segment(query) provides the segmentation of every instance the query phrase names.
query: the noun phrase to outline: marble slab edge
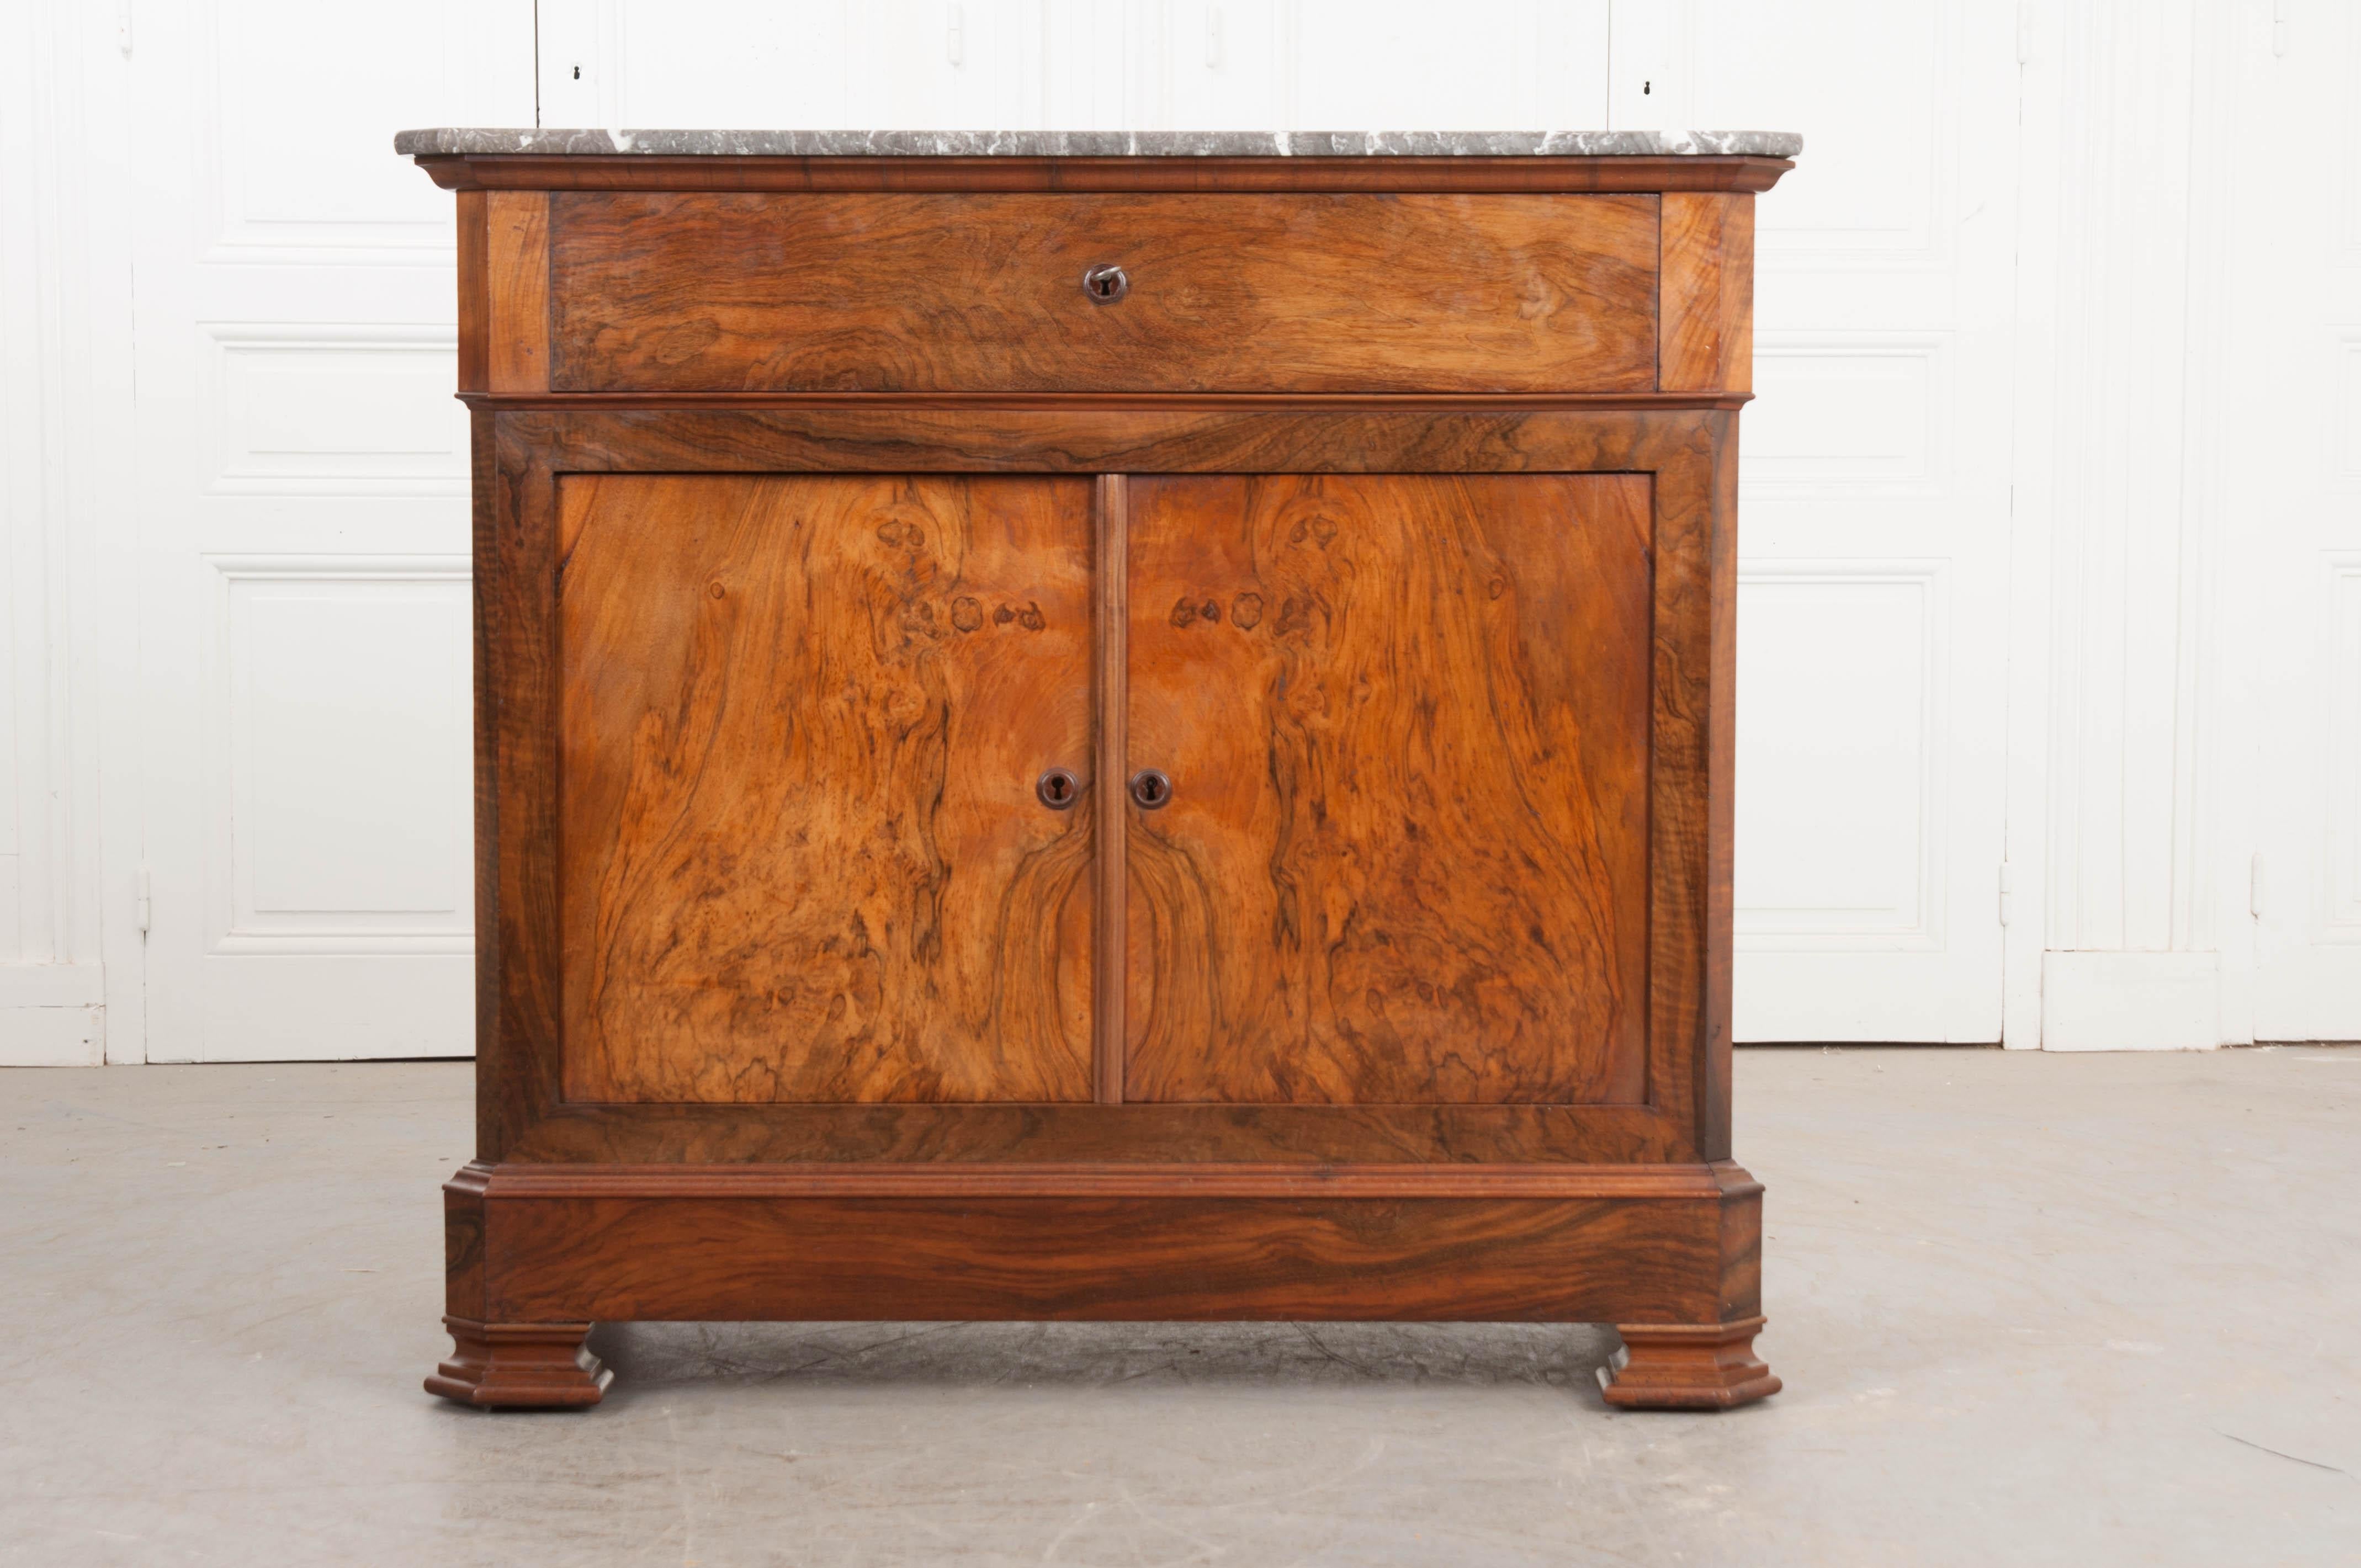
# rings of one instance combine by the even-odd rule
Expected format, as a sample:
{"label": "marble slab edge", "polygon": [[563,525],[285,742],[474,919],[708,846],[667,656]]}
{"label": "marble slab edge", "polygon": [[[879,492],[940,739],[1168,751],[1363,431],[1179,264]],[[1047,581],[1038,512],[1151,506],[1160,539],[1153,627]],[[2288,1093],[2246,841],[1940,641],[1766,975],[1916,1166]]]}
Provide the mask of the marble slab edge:
{"label": "marble slab edge", "polygon": [[394,148],[401,155],[527,155],[712,157],[996,157],[1049,158],[1153,157],[1620,157],[1741,156],[1793,159],[1802,150],[1803,137],[1795,133],[1737,130],[1455,132],[1421,131],[1162,132],[720,130],[441,127],[401,131]]}

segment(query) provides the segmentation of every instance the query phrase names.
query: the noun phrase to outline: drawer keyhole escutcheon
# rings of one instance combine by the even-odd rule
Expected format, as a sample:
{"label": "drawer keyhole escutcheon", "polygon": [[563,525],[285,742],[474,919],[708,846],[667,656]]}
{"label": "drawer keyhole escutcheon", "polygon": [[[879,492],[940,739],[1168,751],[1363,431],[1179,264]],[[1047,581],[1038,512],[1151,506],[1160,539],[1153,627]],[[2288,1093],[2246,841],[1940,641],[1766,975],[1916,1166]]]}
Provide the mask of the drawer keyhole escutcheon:
{"label": "drawer keyhole escutcheon", "polygon": [[1163,773],[1154,769],[1145,769],[1135,773],[1130,782],[1130,793],[1136,803],[1144,809],[1158,809],[1169,803],[1172,795],[1171,780]]}
{"label": "drawer keyhole escutcheon", "polygon": [[1122,299],[1129,290],[1128,275],[1121,266],[1109,264],[1092,266],[1083,275],[1082,285],[1086,294],[1097,304],[1111,304]]}
{"label": "drawer keyhole escutcheon", "polygon": [[1053,810],[1063,811],[1072,806],[1078,799],[1081,786],[1076,775],[1066,768],[1051,768],[1041,774],[1036,785],[1037,795],[1043,805]]}

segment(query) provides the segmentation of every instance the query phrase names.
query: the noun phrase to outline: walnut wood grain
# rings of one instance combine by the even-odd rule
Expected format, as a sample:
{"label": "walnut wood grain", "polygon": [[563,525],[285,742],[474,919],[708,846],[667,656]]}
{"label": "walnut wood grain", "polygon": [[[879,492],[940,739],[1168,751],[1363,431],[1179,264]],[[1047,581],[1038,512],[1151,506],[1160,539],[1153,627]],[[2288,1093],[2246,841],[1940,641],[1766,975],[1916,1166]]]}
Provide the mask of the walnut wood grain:
{"label": "walnut wood grain", "polygon": [[1033,793],[1043,770],[1089,768],[1092,612],[1089,487],[1076,479],[673,477],[572,478],[563,488],[561,841],[566,1092],[597,1101],[1061,1101],[1090,1096],[1091,916],[1089,815],[1047,808]]}
{"label": "walnut wood grain", "polygon": [[[1706,718],[1715,687],[1708,548],[1730,505],[1715,464],[1731,446],[1727,411],[1569,410],[1449,413],[1117,411],[892,411],[835,408],[784,411],[502,412],[481,419],[493,477],[479,488],[479,592],[489,606],[481,711],[498,744],[478,764],[493,803],[483,852],[496,872],[480,982],[495,1024],[480,1038],[479,1154],[488,1158],[634,1160],[1156,1158],[1358,1160],[1675,1160],[1697,1158],[1716,1008],[1726,1014],[1727,986],[1707,997]],[[563,970],[555,921],[555,694],[554,670],[557,473],[896,469],[1114,470],[1508,472],[1584,470],[1653,474],[1656,499],[1655,715],[1651,795],[1650,1033],[1646,1106],[1132,1106],[1154,1124],[1123,1123],[1115,1107],[605,1105],[566,1102],[555,1001]]]}
{"label": "walnut wood grain", "polygon": [[515,1109],[503,1131],[507,1158],[575,1164],[957,1161],[977,1166],[1060,1160],[1147,1163],[1175,1160],[1286,1162],[1310,1167],[1363,1162],[1650,1163],[1695,1160],[1696,1135],[1686,1117],[1675,1110],[1639,1105],[1491,1105],[993,1104],[606,1104],[557,1102]]}
{"label": "walnut wood grain", "polygon": [[1682,1198],[1728,1202],[1760,1190],[1744,1172],[1732,1166],[1427,1163],[1318,1165],[1265,1163],[1060,1161],[1030,1164],[935,1161],[740,1166],[568,1164],[470,1167],[467,1175],[480,1174],[480,1199],[491,1201],[621,1197],[785,1198],[1110,1197],[1201,1198]]}
{"label": "walnut wood grain", "polygon": [[486,194],[486,389],[495,393],[527,394],[550,389],[549,195],[540,192],[503,191]]}
{"label": "walnut wood grain", "polygon": [[1666,193],[1662,206],[1662,337],[1658,385],[1660,389],[1751,392],[1752,345],[1753,203],[1752,194]]}
{"label": "walnut wood grain", "polygon": [[486,1234],[492,1217],[488,1199],[500,1174],[494,1166],[478,1161],[463,1168],[444,1186],[446,1309],[443,1321],[455,1350],[424,1382],[425,1391],[465,1404],[500,1408],[570,1408],[598,1403],[612,1376],[584,1346],[590,1322],[488,1322],[496,1277]]}
{"label": "walnut wood grain", "polygon": [[457,333],[456,388],[463,397],[489,390],[489,315],[487,278],[488,237],[486,230],[488,194],[478,188],[459,192],[456,203],[456,267]]}
{"label": "walnut wood grain", "polygon": [[1719,1318],[1726,1322],[1761,1312],[1762,1258],[1763,1188],[1746,1172],[1726,1158],[1709,1163],[1707,1169],[1722,1189],[1720,1215],[1721,1230]]}
{"label": "walnut wood grain", "polygon": [[423,1384],[426,1392],[464,1404],[494,1409],[573,1409],[598,1404],[613,1376],[586,1346],[591,1321],[491,1323],[448,1314],[443,1321],[454,1342],[454,1352]]}
{"label": "walnut wood grain", "polygon": [[1128,862],[1126,841],[1127,813],[1123,785],[1128,745],[1128,489],[1123,475],[1104,475],[1098,477],[1094,490],[1095,576],[1094,749],[1090,799],[1093,823],[1094,869],[1093,1092],[1099,1103],[1116,1104],[1123,1101]]}
{"label": "walnut wood grain", "polygon": [[486,1199],[496,1168],[481,1160],[468,1163],[443,1185],[445,1277],[445,1313],[479,1321],[487,1310]]}
{"label": "walnut wood grain", "polygon": [[1735,1376],[1760,1310],[1754,1288],[1761,1186],[1738,1167],[1091,1167],[1072,1163],[975,1171],[936,1160],[922,1165],[729,1168],[669,1166],[468,1166],[445,1189],[470,1213],[453,1263],[454,1297],[495,1318],[445,1317],[459,1349],[427,1387],[471,1404],[558,1405],[595,1402],[607,1376],[579,1343],[590,1318],[1392,1318],[1613,1321],[1623,1323],[1637,1365],[1618,1402],[1709,1409],[1775,1389]]}
{"label": "walnut wood grain", "polygon": [[1752,1341],[1766,1321],[1759,1313],[1731,1321],[1707,1323],[1617,1323],[1625,1346],[1610,1367],[1599,1369],[1602,1392],[1609,1403],[1622,1408],[1692,1410],[1725,1409],[1758,1400],[1779,1391],[1783,1383],[1752,1351]]}
{"label": "walnut wood grain", "polygon": [[487,189],[741,192],[1629,192],[1769,190],[1794,161],[1755,156],[1535,157],[1165,158],[703,157],[478,154],[428,154],[414,159],[440,187],[461,192]]}
{"label": "walnut wood grain", "polygon": [[663,390],[508,394],[462,391],[461,401],[491,411],[685,412],[774,411],[783,412],[865,411],[896,417],[920,411],[965,411],[982,418],[1027,411],[1066,415],[1144,411],[1179,411],[1225,415],[1246,411],[1391,413],[1607,411],[1641,412],[1743,408],[1752,393],[1715,391],[1548,392],[1316,392],[1280,394],[1184,391],[723,391]]}
{"label": "walnut wood grain", "polygon": [[[1732,1037],[1736,711],[1739,451],[1736,441],[1719,442],[1713,450],[1704,567],[1708,584],[1709,634],[1704,685],[1707,695],[1704,775],[1706,803],[1703,828],[1691,840],[1701,852],[1704,900],[1699,970],[1699,1038],[1693,1063],[1697,1080],[1690,1099],[1696,1106],[1700,1154],[1708,1160],[1727,1160],[1731,1157]],[[1703,477],[1691,466],[1683,476],[1693,480]]]}
{"label": "walnut wood grain", "polygon": [[1697,444],[1730,429],[1725,410],[1708,408],[1413,408],[1128,407],[1113,398],[1083,407],[910,407],[899,397],[860,403],[751,408],[641,409],[609,406],[496,410],[500,431],[517,446],[519,461],[555,472],[895,472],[1104,474],[1212,473],[1416,473],[1652,472],[1669,463],[1711,462]]}
{"label": "walnut wood grain", "polygon": [[1729,417],[1718,414],[1690,432],[1685,456],[1664,455],[1654,474],[1654,598],[1651,731],[1650,877],[1650,1102],[1674,1108],[1705,1145],[1727,1155],[1727,1098],[1721,1097],[1719,1132],[1706,1124],[1717,1102],[1709,1087],[1719,1071],[1726,1084],[1727,1057],[1716,1067],[1709,1042],[1728,1035],[1729,989],[1709,983],[1715,963],[1711,848],[1707,841],[1713,822],[1714,707],[1730,682],[1732,646],[1722,643],[1714,631],[1718,595],[1734,589],[1735,557],[1719,554],[1718,537],[1730,530],[1731,492],[1721,486],[1716,463],[1725,451],[1734,464],[1735,444]]}
{"label": "walnut wood grain", "polygon": [[537,1199],[493,1204],[494,1307],[506,1320],[1302,1320],[1708,1321],[1714,1317],[1719,1239],[1717,1205],[1692,1199],[1159,1199],[1118,1197]]}
{"label": "walnut wood grain", "polygon": [[1129,1097],[1133,1100],[1393,1103],[1639,1101],[1645,1088],[1651,485],[1645,476],[1154,477],[1133,482],[1132,768],[1162,768],[1175,780],[1169,807],[1133,813]]}
{"label": "walnut wood grain", "polygon": [[[539,1053],[504,1023],[504,954],[522,933],[502,899],[503,868],[525,849],[520,838],[503,838],[500,805],[504,735],[499,718],[500,684],[512,663],[497,645],[514,635],[497,599],[502,558],[513,554],[518,540],[503,543],[500,535],[501,478],[495,419],[483,410],[469,410],[470,439],[472,826],[474,929],[477,935],[473,1029],[476,1056],[475,1152],[479,1158],[499,1158],[512,1133],[544,1095],[529,1076]],[[467,270],[462,266],[461,295],[467,297]],[[555,1066],[553,1042],[546,1054]]]}
{"label": "walnut wood grain", "polygon": [[476,680],[478,900],[490,922],[479,927],[478,1016],[493,1023],[478,1036],[478,1158],[504,1158],[537,1117],[563,1100],[563,1058],[558,1024],[561,964],[557,904],[557,487],[544,451],[511,421],[478,416],[475,444],[478,483],[475,490],[473,590],[483,630]]}
{"label": "walnut wood grain", "polygon": [[[1657,199],[1650,196],[814,195],[561,192],[551,201],[552,386],[561,389],[1490,390],[1649,389],[1656,381]],[[1124,266],[1131,285],[1118,303],[1095,304],[1080,287],[1083,272],[1101,262]]]}

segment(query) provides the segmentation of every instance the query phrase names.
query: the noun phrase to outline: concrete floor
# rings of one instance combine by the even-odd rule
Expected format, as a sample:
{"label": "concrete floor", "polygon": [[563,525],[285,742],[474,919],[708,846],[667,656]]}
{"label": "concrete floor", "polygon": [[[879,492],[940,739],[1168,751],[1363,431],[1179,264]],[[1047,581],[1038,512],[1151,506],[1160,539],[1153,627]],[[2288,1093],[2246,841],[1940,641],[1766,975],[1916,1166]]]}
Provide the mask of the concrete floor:
{"label": "concrete floor", "polygon": [[433,1401],[418,1381],[441,1354],[437,1185],[467,1154],[468,1068],[443,1063],[0,1072],[0,1562],[41,1564],[2255,1564],[2361,1562],[2361,1050],[2287,1047],[2197,1056],[2057,1057],[1955,1049],[1741,1052],[1738,1152],[1768,1187],[1763,1353],[1788,1387],[1767,1404],[1718,1417],[1610,1413],[1592,1378],[1612,1339],[1587,1327],[762,1325],[606,1327],[596,1343],[619,1375],[606,1406],[587,1414],[490,1415]]}

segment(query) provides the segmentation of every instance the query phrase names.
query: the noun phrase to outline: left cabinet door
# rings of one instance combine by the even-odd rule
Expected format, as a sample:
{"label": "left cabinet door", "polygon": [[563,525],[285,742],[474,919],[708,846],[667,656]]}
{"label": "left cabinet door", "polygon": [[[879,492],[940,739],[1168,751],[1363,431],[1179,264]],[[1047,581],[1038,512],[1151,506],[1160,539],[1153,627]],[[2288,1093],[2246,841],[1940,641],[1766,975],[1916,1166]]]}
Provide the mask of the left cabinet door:
{"label": "left cabinet door", "polygon": [[[583,475],[560,479],[558,852],[566,1097],[572,1101],[797,1102],[1086,1101],[1092,1097],[1092,482],[1081,477],[867,475]],[[1057,768],[1073,775],[1068,792],[1038,787]]]}

